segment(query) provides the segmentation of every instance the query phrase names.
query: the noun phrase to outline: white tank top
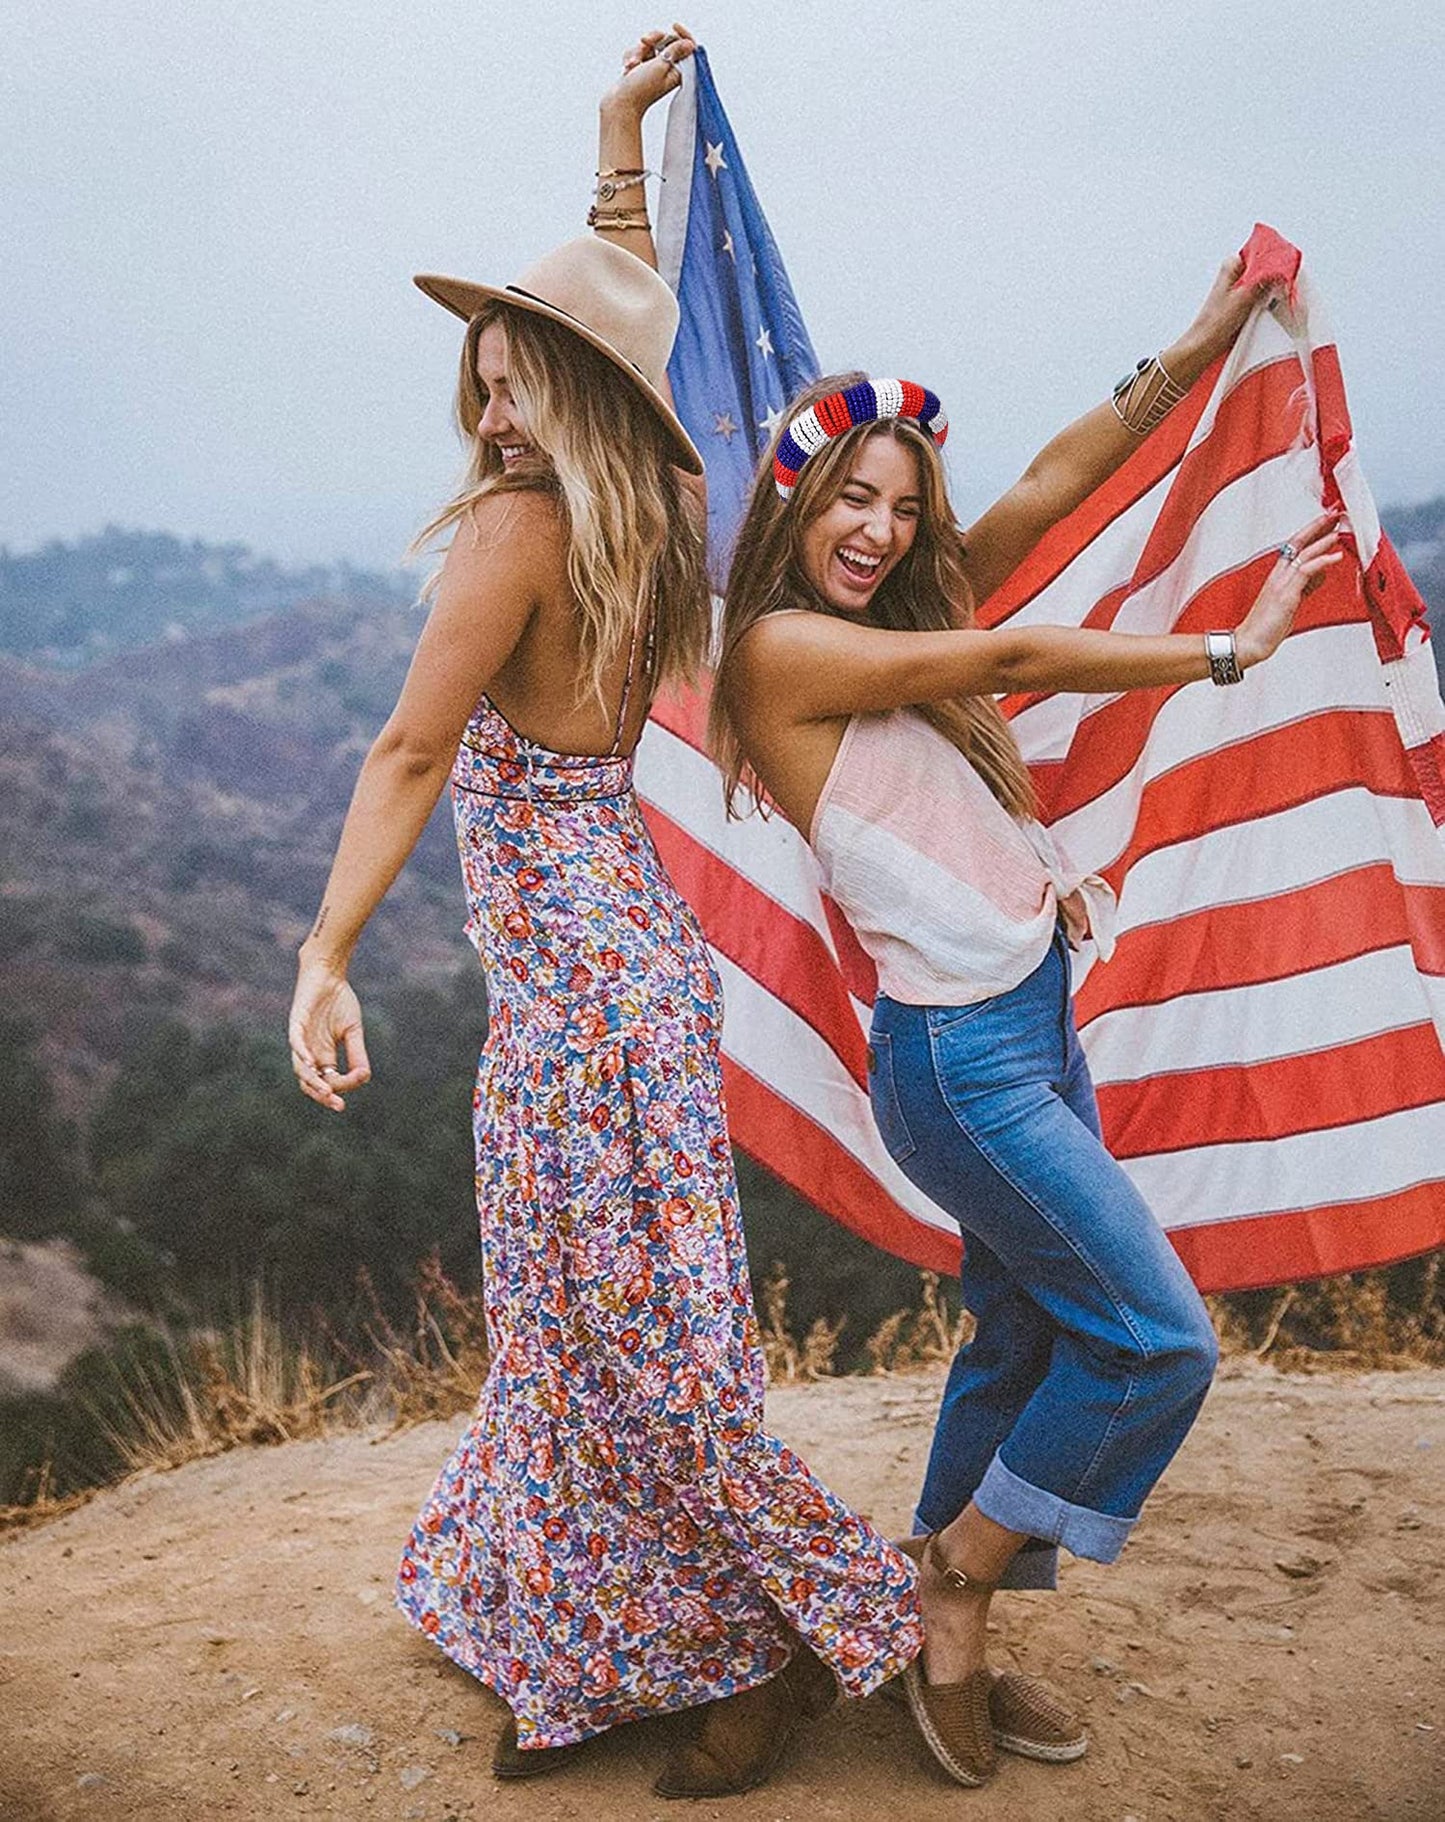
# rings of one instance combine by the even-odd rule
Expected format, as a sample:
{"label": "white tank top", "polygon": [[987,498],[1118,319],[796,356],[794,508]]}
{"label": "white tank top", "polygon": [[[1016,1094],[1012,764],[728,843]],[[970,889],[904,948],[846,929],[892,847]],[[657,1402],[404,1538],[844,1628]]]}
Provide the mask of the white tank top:
{"label": "white tank top", "polygon": [[1080,876],[1042,824],[1011,817],[958,748],[911,709],[851,718],[815,809],[809,840],[828,890],[877,968],[880,992],[909,1004],[968,1005],[1019,986],[1043,960],[1055,931],[1059,901],[1079,891],[1087,908],[1091,935],[1104,961],[1113,951],[1115,901],[1111,889],[1099,875]]}

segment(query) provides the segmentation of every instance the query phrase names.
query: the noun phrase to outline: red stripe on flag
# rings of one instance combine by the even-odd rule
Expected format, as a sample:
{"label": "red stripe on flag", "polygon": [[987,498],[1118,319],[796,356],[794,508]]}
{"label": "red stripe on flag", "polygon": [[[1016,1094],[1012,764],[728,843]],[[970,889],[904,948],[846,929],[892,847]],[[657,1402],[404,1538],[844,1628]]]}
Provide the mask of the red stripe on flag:
{"label": "red stripe on flag", "polygon": [[1424,801],[1437,827],[1445,826],[1445,733],[1419,745],[1406,749],[1417,778]]}
{"label": "red stripe on flag", "polygon": [[1390,1264],[1445,1244],[1445,1189],[1437,1182],[1373,1199],[1174,1230],[1169,1238],[1200,1290],[1213,1293],[1250,1289]]}
{"label": "red stripe on flag", "polygon": [[1163,1074],[1136,1081],[1102,1084],[1096,1092],[1109,1151],[1121,1160],[1220,1144],[1259,1141],[1342,1127],[1445,1100],[1445,1060],[1434,1024],[1425,1022],[1333,1047],[1282,1058]]}
{"label": "red stripe on flag", "polygon": [[1101,1014],[1128,1007],[1160,1004],[1188,994],[1259,985],[1335,965],[1392,947],[1410,944],[1415,968],[1426,974],[1445,975],[1445,888],[1401,883],[1389,862],[1378,862],[1267,898],[1207,907],[1187,915],[1122,932],[1110,964],[1093,968],[1075,996],[1075,1016],[1081,1030]]}
{"label": "red stripe on flag", "polygon": [[961,1249],[958,1237],[924,1223],[904,1210],[860,1163],[821,1126],[725,1054],[722,1065],[733,1142],[808,1201],[864,1239],[922,1269],[957,1276]]}
{"label": "red stripe on flag", "polygon": [[1313,348],[1312,364],[1322,465],[1327,473],[1331,472],[1348,452],[1352,442],[1352,425],[1337,347],[1332,343]]}
{"label": "red stripe on flag", "polygon": [[1098,628],[1110,625],[1122,598],[1146,585],[1176,560],[1208,504],[1228,486],[1293,449],[1300,439],[1306,405],[1298,361],[1288,357],[1248,373],[1221,402],[1207,437],[1185,453],[1219,369],[1217,362],[1167,421],[1114,476],[1043,537],[1039,545],[979,609],[978,624],[995,628],[1050,584],[1107,527],[1178,464],[1178,470],[1127,584],[1108,592],[1080,624]]}
{"label": "red stripe on flag", "polygon": [[649,716],[695,750],[709,757],[706,738],[710,699],[710,676],[696,686],[673,689],[656,696]]}
{"label": "red stripe on flag", "polygon": [[1179,462],[1205,408],[1222,364],[1222,357],[1210,366],[1186,397],[1128,460],[1075,510],[1045,533],[1031,553],[977,609],[977,624],[988,628],[1003,623],[1045,588],[1124,511],[1147,493]]}
{"label": "red stripe on flag", "polygon": [[664,866],[685,899],[699,912],[709,942],[816,1032],[827,1043],[861,1088],[866,1086],[865,1040],[837,966],[818,930],[783,907],[651,803],[643,803],[644,814]]}
{"label": "red stripe on flag", "polygon": [[1130,867],[1146,854],[1245,821],[1263,818],[1351,787],[1362,787],[1384,797],[1419,798],[1391,713],[1332,710],[1257,735],[1183,763],[1143,787],[1136,824],[1126,851],[1101,871],[1118,893]]}
{"label": "red stripe on flag", "polygon": [[[1082,719],[1067,757],[1030,766],[1046,819],[1051,822],[1090,802],[1124,778],[1137,762],[1163,706],[1182,689],[1200,686],[1185,684],[1127,691]],[[1238,623],[1253,601],[1274,558],[1265,558],[1234,575],[1218,578],[1201,590],[1175,624],[1178,633],[1225,629]],[[1358,585],[1348,576],[1331,575],[1302,607],[1291,637],[1310,631],[1361,623]],[[1011,716],[1049,698],[1043,693],[1005,699],[1002,707]]]}

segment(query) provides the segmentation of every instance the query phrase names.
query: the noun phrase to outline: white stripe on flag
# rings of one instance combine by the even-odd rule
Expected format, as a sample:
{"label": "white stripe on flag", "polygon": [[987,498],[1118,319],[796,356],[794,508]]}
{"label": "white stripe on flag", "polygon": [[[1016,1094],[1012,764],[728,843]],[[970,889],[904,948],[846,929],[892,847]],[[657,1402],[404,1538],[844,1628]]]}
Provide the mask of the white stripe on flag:
{"label": "white stripe on flag", "polygon": [[1404,884],[1445,885],[1445,853],[1425,806],[1418,799],[1378,798],[1362,788],[1352,788],[1149,852],[1131,867],[1119,908],[1119,933],[1188,916],[1214,906],[1257,902],[1265,916],[1270,898],[1386,860]]}
{"label": "white stripe on flag", "polygon": [[909,1182],[884,1149],[865,1096],[829,1046],[803,1021],[724,956],[714,954],[724,983],[725,1007],[724,1040],[728,1054],[781,1097],[821,1126],[835,1142],[880,1183],[880,1189],[920,1221],[954,1235],[957,1225]]}
{"label": "white stripe on flag", "polygon": [[1445,1102],[1394,1112],[1374,1120],[1263,1141],[1215,1145],[1124,1161],[1126,1170],[1166,1229],[1201,1226],[1266,1214],[1380,1198],[1439,1178],[1445,1151]]}
{"label": "white stripe on flag", "polygon": [[[1155,1004],[1125,1007],[1103,1012],[1091,1021],[1083,1036],[1092,1076],[1098,1086],[1226,1066],[1255,1063],[1333,1048],[1431,1019],[1433,1005],[1407,946],[1380,950],[1303,974],[1246,986],[1193,993]],[[1180,1080],[1180,1092],[1189,1093],[1188,1080]]]}

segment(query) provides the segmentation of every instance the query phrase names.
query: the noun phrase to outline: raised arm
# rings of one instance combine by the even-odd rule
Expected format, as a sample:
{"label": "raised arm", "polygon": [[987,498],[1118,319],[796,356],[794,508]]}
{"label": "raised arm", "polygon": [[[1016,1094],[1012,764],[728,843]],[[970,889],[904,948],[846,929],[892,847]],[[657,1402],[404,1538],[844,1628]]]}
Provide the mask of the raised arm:
{"label": "raised arm", "polygon": [[[1103,692],[1191,682],[1211,675],[1204,638],[1197,634],[1137,635],[1048,626],[925,632],[887,630],[828,615],[801,610],[769,614],[757,621],[738,645],[727,687],[733,700],[768,699],[794,724],[891,709],[955,696],[1044,691]],[[1335,513],[1326,513],[1293,537],[1294,559],[1279,558],[1235,636],[1236,658],[1243,669],[1269,658],[1287,634],[1311,579],[1339,560]]]}
{"label": "raised arm", "polygon": [[[965,566],[976,599],[981,602],[997,588],[1046,533],[1107,479],[1139,445],[1140,435],[1126,427],[1109,398],[1061,431],[1038,453],[1020,480],[965,532]],[[1231,346],[1253,307],[1268,286],[1239,286],[1242,264],[1237,255],[1224,263],[1189,330],[1158,355],[1164,374],[1182,391],[1187,391],[1217,357]],[[1164,386],[1157,370],[1141,375],[1128,414],[1140,421]]]}
{"label": "raised arm", "polygon": [[647,32],[625,55],[622,75],[605,93],[600,104],[597,190],[590,220],[595,232],[658,269],[643,162],[642,120],[654,103],[680,86],[679,65],[694,53],[695,42],[682,25],[674,25],[671,32]]}
{"label": "raised arm", "polygon": [[[462,732],[481,694],[511,656],[534,611],[544,552],[562,547],[554,505],[542,494],[517,492],[488,496],[461,522],[445,560],[434,605],[423,630],[396,706],[371,748],[359,774],[315,925],[301,947],[289,1032],[294,1071],[308,1096],[339,1112],[343,1093],[370,1078],[359,1008],[346,979],[350,958],[364,926],[410,855],[450,773]],[[338,1046],[345,1049],[346,1069],[338,1068]]]}
{"label": "raised arm", "polygon": [[[643,168],[642,122],[651,105],[680,86],[679,65],[692,55],[697,45],[684,26],[675,23],[670,32],[647,32],[625,55],[621,78],[604,93],[599,112],[598,189],[592,213],[594,231],[657,269],[657,258]],[[706,494],[705,478],[678,471],[700,515],[704,509]],[[669,404],[675,403],[665,376],[660,387]],[[605,192],[608,184],[616,186],[611,196]]]}

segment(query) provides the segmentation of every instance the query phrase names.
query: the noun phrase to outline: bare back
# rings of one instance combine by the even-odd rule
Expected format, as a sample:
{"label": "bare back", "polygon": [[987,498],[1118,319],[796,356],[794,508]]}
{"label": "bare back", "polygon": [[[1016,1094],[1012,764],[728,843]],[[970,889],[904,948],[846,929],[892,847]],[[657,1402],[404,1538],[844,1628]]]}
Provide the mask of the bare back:
{"label": "bare back", "polygon": [[535,604],[530,620],[510,655],[497,672],[486,693],[516,731],[539,746],[569,754],[606,754],[620,735],[619,751],[627,753],[635,746],[647,718],[650,692],[640,674],[644,651],[644,628],[634,628],[634,637],[613,660],[603,677],[602,701],[588,683],[582,649],[582,619],[566,572],[567,545],[561,518],[554,511],[551,537],[537,537],[535,521],[515,534],[526,538],[535,558]]}

